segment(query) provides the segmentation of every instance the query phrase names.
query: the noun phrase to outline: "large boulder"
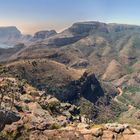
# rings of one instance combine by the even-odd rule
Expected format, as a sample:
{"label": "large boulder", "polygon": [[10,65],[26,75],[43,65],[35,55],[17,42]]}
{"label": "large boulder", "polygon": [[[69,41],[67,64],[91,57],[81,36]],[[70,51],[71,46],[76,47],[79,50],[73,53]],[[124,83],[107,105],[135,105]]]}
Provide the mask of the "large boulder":
{"label": "large boulder", "polygon": [[31,95],[25,94],[20,96],[20,100],[25,102],[26,103],[33,102],[34,99]]}
{"label": "large boulder", "polygon": [[14,122],[16,122],[20,120],[20,117],[17,113],[9,111],[0,110],[0,130],[1,132],[4,128],[6,124],[10,124],[9,125],[13,123]]}
{"label": "large boulder", "polygon": [[54,124],[55,124],[55,122],[53,118],[47,110],[42,109],[42,107],[36,102],[34,103],[30,103],[28,104],[30,112],[32,113],[28,115],[28,118],[30,118],[29,125],[30,125],[30,129],[40,130],[44,130],[50,127]]}

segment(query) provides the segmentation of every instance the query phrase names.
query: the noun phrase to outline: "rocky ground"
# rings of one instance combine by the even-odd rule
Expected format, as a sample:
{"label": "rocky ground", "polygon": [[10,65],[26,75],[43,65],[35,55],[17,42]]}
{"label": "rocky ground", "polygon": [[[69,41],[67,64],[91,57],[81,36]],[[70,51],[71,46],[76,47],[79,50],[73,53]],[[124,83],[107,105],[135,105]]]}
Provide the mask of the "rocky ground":
{"label": "rocky ground", "polygon": [[20,81],[14,78],[10,77],[0,77],[0,90],[2,94],[1,97],[1,105],[0,103],[1,109],[0,116],[1,128],[0,139],[5,140],[16,140],[14,139],[21,140],[25,139],[34,140],[78,140],[76,139],[83,140],[91,140],[96,139],[109,140],[117,140],[121,139],[128,140],[136,140],[140,139],[140,132],[132,126],[128,124],[122,124],[114,123],[98,125],[94,124],[93,120],[88,119],[83,115],[80,114],[80,108],[73,104],[64,102],[60,102],[58,99],[51,95],[47,95],[45,91],[40,91],[30,85],[24,81]]}
{"label": "rocky ground", "polygon": [[[1,117],[0,122],[1,120],[1,130],[4,129],[1,133],[1,139],[5,138],[10,139],[8,138],[18,139],[20,136],[23,137],[24,133],[27,138],[31,131],[39,131],[41,132],[45,130],[52,129],[58,129],[67,125],[71,122],[80,120],[79,116],[80,112],[78,107],[69,103],[63,103],[54,97],[50,95],[46,95],[46,91],[40,91],[26,83],[16,80],[18,79],[7,77],[2,77],[4,78],[0,78],[0,85],[1,99],[0,106],[2,111],[0,112]],[[11,122],[9,123],[6,120],[10,118]],[[11,125],[7,125],[12,123],[12,122],[16,122]],[[18,119],[19,117],[17,116],[20,116],[20,120]],[[11,113],[15,113],[14,115]]]}
{"label": "rocky ground", "polygon": [[78,126],[76,127],[68,127],[62,128],[58,130],[46,130],[41,133],[37,131],[30,134],[30,139],[36,140],[36,136],[38,139],[39,140],[41,139],[46,140],[66,140],[136,140],[140,139],[140,132],[135,129],[131,128],[132,129],[126,128],[125,129],[122,127],[123,125],[118,124],[118,126],[113,126],[114,124],[110,124],[112,125],[112,127],[107,129],[103,127],[97,128],[91,128],[87,129],[85,124],[78,124]]}

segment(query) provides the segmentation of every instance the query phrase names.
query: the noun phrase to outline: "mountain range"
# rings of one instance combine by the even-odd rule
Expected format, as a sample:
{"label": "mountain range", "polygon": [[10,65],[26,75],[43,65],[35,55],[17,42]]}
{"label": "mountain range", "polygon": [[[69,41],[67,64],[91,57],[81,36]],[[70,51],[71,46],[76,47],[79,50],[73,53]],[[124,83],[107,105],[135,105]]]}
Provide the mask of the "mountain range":
{"label": "mountain range", "polygon": [[[140,87],[140,26],[123,24],[109,24],[93,21],[87,22],[79,22],[75,23],[70,27],[59,33],[54,30],[47,31],[39,31],[32,36],[30,35],[22,35],[20,31],[15,27],[10,27],[0,28],[0,44],[14,45],[12,48],[0,48],[0,77],[12,77],[21,84],[22,82],[23,88],[27,90],[29,85],[37,90],[27,100],[30,98],[35,98],[35,102],[41,106],[45,110],[49,110],[37,99],[40,97],[42,101],[47,100],[51,95],[57,102],[59,101],[59,108],[63,108],[60,103],[67,103],[75,106],[80,109],[80,113],[74,113],[73,117],[80,115],[86,116],[90,120],[97,123],[103,123],[117,121],[121,123],[130,123],[139,125],[140,113],[139,99]],[[49,113],[56,114],[52,117],[54,118],[59,115],[69,117],[68,113],[59,111],[52,105],[54,108],[50,108]],[[46,93],[41,97],[37,94],[40,90]],[[24,95],[28,96],[31,94],[26,91]],[[22,103],[21,104],[17,107],[24,108]],[[25,100],[25,104],[29,104]],[[33,99],[28,102],[33,102]],[[19,100],[23,103],[24,100]],[[22,112],[27,112],[27,110]]]}
{"label": "mountain range", "polygon": [[[57,62],[76,69],[85,69],[88,71],[94,72],[104,80],[107,81],[114,81],[119,79],[126,75],[131,75],[137,72],[139,73],[140,49],[140,44],[139,40],[140,36],[140,26],[117,24],[108,24],[97,22],[82,22],[74,24],[69,28],[60,33],[53,30],[49,31],[43,31],[37,32],[32,38],[31,36],[23,39],[23,35],[14,27],[8,27],[4,29],[2,27],[0,30],[5,30],[5,32],[9,29],[12,34],[4,33],[9,43],[9,37],[14,38],[15,36],[15,47],[7,49],[1,49],[0,61],[15,61],[15,60],[44,58],[55,61]],[[132,76],[134,83],[127,82],[131,85],[137,82]]]}

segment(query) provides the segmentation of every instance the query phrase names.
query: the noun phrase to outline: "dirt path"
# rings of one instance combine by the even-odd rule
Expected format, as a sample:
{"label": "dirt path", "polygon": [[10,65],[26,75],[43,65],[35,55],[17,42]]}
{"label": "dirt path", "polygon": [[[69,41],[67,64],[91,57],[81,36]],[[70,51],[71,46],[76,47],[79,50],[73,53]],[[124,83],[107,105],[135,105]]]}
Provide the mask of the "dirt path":
{"label": "dirt path", "polygon": [[[119,87],[117,88],[119,92],[118,96],[115,96],[114,101],[115,101],[122,104],[122,102],[117,99],[120,95],[121,97],[123,93],[123,90]],[[134,108],[135,108],[132,104],[128,104],[130,105],[127,105],[130,111],[131,110]]]}
{"label": "dirt path", "polygon": [[117,99],[120,95],[121,97],[123,93],[122,89],[118,87],[119,88],[117,88],[119,92],[118,96],[115,96],[114,101],[118,102],[119,103],[123,103],[121,102]]}
{"label": "dirt path", "polygon": [[135,108],[133,105],[129,104],[128,106],[129,110],[131,110]]}

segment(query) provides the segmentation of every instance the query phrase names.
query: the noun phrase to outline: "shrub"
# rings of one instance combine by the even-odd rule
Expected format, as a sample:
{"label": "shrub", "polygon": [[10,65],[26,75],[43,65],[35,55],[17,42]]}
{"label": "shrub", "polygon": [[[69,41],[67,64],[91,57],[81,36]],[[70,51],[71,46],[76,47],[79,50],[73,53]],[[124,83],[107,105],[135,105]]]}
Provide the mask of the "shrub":
{"label": "shrub", "polygon": [[61,127],[59,124],[55,123],[51,125],[49,129],[53,130],[54,129],[60,129]]}

